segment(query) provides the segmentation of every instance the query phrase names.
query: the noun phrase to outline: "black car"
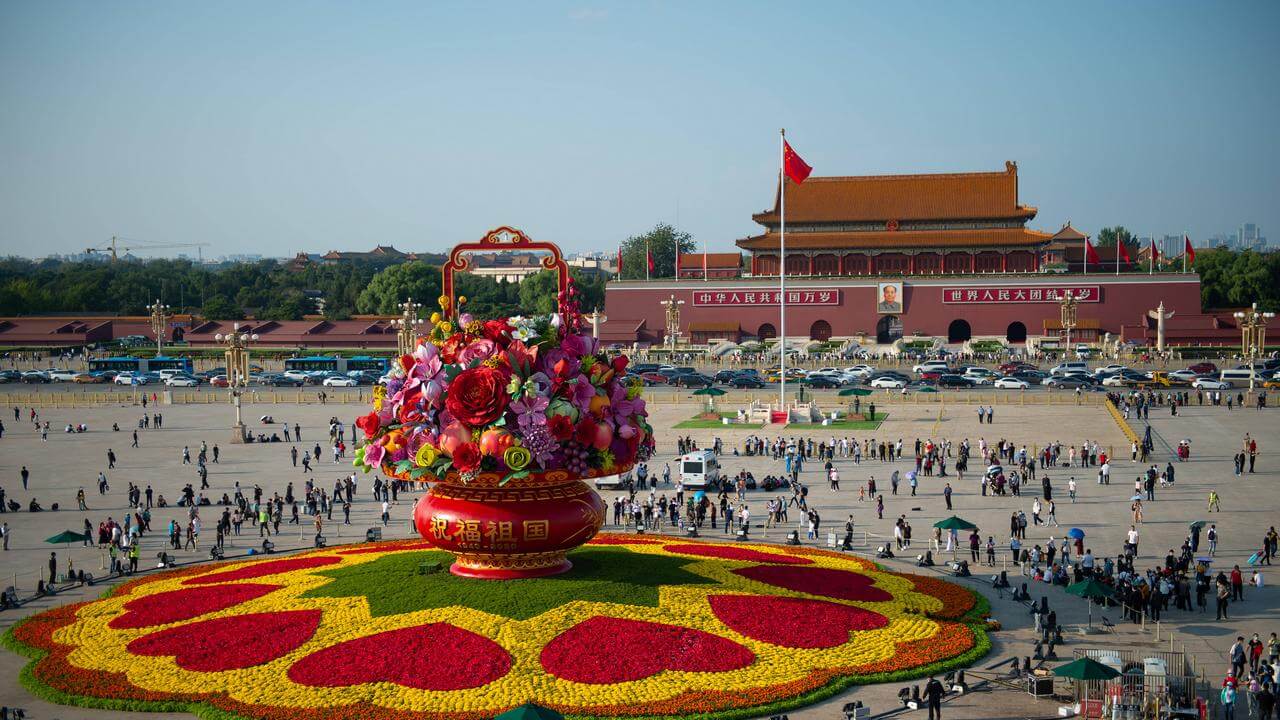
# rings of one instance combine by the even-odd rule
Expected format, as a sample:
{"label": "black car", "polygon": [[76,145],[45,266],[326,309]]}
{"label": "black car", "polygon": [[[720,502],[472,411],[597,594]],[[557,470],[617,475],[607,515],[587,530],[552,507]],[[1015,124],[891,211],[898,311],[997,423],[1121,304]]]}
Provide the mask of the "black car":
{"label": "black car", "polygon": [[956,388],[965,387],[971,387],[973,383],[967,378],[960,375],[952,374],[943,374],[937,379],[936,384],[941,387],[952,387]]}
{"label": "black car", "polygon": [[713,385],[715,381],[711,377],[697,373],[685,373],[674,376],[669,383],[679,387],[685,387],[689,388],[696,387],[708,387]]}
{"label": "black car", "polygon": [[816,376],[814,377],[807,377],[801,383],[813,389],[832,389],[842,387],[838,379],[826,376]]}
{"label": "black car", "polygon": [[0,372],[0,383],[10,383],[19,382],[23,374],[14,370],[5,370]]}
{"label": "black car", "polygon": [[731,378],[728,383],[731,387],[740,389],[747,388],[754,388],[756,389],[765,388],[767,384],[757,375],[741,374]]}
{"label": "black car", "polygon": [[48,375],[38,371],[29,371],[23,373],[21,377],[21,382],[31,384],[46,384],[52,381],[51,380]]}
{"label": "black car", "polygon": [[740,371],[734,370],[720,370],[714,376],[715,382],[722,383],[727,383],[729,382],[740,373]]}

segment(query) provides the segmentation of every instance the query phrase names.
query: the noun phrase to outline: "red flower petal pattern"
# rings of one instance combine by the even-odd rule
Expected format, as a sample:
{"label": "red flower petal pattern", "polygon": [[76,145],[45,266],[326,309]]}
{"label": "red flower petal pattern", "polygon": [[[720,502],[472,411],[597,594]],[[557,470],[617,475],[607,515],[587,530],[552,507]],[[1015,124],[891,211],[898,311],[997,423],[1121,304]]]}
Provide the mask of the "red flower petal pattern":
{"label": "red flower petal pattern", "polygon": [[888,619],[882,615],[858,607],[811,599],[769,596],[733,595],[712,595],[707,599],[715,615],[730,628],[753,639],[785,647],[810,649],[836,647],[849,642],[851,632],[879,629],[888,625]]}
{"label": "red flower petal pattern", "polygon": [[342,558],[325,555],[300,557],[267,562],[250,563],[232,570],[197,576],[184,581],[183,585],[199,585],[255,578],[298,570],[315,568],[340,563]]}
{"label": "red flower petal pattern", "polygon": [[461,690],[483,686],[505,675],[511,668],[512,660],[508,652],[495,642],[465,629],[446,623],[433,623],[424,625],[393,630],[362,637],[320,650],[301,659],[288,670],[289,678],[299,684],[317,687],[342,687],[375,682],[390,682],[413,688],[436,691]]}
{"label": "red flower petal pattern", "polygon": [[869,576],[826,568],[811,568],[762,565],[737,569],[732,572],[746,578],[800,592],[852,601],[882,602],[892,600],[891,594],[873,586],[873,581]]}
{"label": "red flower petal pattern", "polygon": [[125,613],[112,619],[108,626],[115,629],[133,629],[189,620],[204,614],[226,609],[238,604],[263,596],[281,587],[276,585],[246,583],[222,587],[198,587],[182,589],[143,596],[130,601],[124,605]]}
{"label": "red flower petal pattern", "polygon": [[320,610],[297,610],[232,616],[191,623],[158,631],[134,640],[126,648],[134,655],[155,656],[171,655],[178,666],[191,671],[214,672],[247,668],[274,660],[295,649],[311,638],[318,626],[322,614]]}
{"label": "red flower petal pattern", "polygon": [[671,552],[711,558],[791,565],[809,565],[814,562],[810,559],[781,554],[769,553],[753,549],[719,545],[689,543],[683,544],[666,545],[662,549]]}
{"label": "red flower petal pattern", "polygon": [[595,684],[607,684],[644,679],[665,670],[704,672],[720,672],[740,669],[751,664],[756,657],[749,649],[733,641],[695,629],[666,624],[599,616],[595,616],[565,631],[548,643],[541,652],[541,664],[551,674],[571,681]]}

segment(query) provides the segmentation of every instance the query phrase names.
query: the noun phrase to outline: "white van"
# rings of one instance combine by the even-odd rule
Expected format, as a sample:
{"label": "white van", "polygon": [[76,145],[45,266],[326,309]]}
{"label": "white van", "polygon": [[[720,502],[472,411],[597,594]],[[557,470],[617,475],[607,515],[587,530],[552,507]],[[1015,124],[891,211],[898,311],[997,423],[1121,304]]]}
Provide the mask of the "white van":
{"label": "white van", "polygon": [[1256,384],[1261,384],[1261,379],[1256,377],[1255,372],[1250,369],[1230,369],[1221,371],[1220,376],[1220,380],[1233,388],[1248,387],[1251,378],[1254,378]]}
{"label": "white van", "polygon": [[594,483],[598,490],[621,490],[627,488],[632,479],[632,471],[630,470],[622,474],[603,476],[595,479]]}
{"label": "white van", "polygon": [[699,450],[680,457],[681,482],[685,488],[713,488],[718,486],[720,481],[720,468],[715,454],[710,450]]}
{"label": "white van", "polygon": [[1080,361],[1067,361],[1053,367],[1050,371],[1050,376],[1061,376],[1076,372],[1083,373],[1088,373],[1088,363]]}

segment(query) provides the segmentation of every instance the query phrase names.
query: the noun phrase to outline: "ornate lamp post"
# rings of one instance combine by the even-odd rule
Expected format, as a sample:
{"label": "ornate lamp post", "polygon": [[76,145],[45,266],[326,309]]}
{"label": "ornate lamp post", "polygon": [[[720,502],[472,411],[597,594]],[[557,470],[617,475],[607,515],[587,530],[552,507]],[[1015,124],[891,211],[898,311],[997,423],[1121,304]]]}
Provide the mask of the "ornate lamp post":
{"label": "ornate lamp post", "polygon": [[593,339],[599,340],[599,329],[600,323],[607,321],[607,316],[595,309],[591,314],[584,317],[591,322]]}
{"label": "ornate lamp post", "polygon": [[241,399],[243,387],[247,386],[249,373],[248,354],[248,344],[259,339],[258,334],[242,333],[239,329],[239,323],[235,323],[230,334],[215,334],[215,340],[226,345],[225,356],[229,393],[235,409],[235,423],[233,427],[233,443],[244,443],[246,431],[242,418]]}
{"label": "ornate lamp post", "polygon": [[422,307],[421,303],[414,303],[410,297],[406,302],[401,304],[402,316],[391,321],[392,326],[397,328],[397,346],[399,355],[411,354],[416,347],[418,328],[424,321],[417,314]]}
{"label": "ornate lamp post", "polygon": [[1249,390],[1251,395],[1254,390],[1256,373],[1253,368],[1255,361],[1262,353],[1265,347],[1265,335],[1268,321],[1274,317],[1274,313],[1268,312],[1258,312],[1256,301],[1248,311],[1234,313],[1242,332],[1242,354],[1250,368],[1250,379]]}
{"label": "ornate lamp post", "polygon": [[659,301],[665,307],[666,325],[666,339],[671,352],[674,352],[677,340],[680,333],[680,308],[686,301],[676,299],[673,293],[668,300]]}
{"label": "ornate lamp post", "polygon": [[158,299],[147,308],[150,313],[151,326],[156,336],[157,348],[157,355],[163,355],[163,345],[168,321],[173,317],[170,306],[162,304]]}
{"label": "ornate lamp post", "polygon": [[1060,302],[1061,323],[1065,333],[1065,346],[1063,352],[1065,357],[1070,349],[1071,332],[1077,325],[1078,302],[1074,297],[1070,289],[1066,289]]}

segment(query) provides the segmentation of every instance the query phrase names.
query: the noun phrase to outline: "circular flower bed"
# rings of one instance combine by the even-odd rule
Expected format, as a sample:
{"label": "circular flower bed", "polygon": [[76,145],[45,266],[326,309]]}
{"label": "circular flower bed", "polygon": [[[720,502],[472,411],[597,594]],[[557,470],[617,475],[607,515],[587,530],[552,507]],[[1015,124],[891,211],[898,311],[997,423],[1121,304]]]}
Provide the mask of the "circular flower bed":
{"label": "circular flower bed", "polygon": [[313,720],[363,718],[479,720],[530,700],[578,717],[676,716],[723,718],[763,715],[821,700],[852,684],[891,681],[973,663],[991,647],[981,625],[987,602],[965,588],[931,577],[891,573],[866,560],[826,551],[756,544],[696,544],[658,538],[605,535],[571,554],[575,568],[562,576],[497,582],[461,578],[439,570],[451,557],[414,541],[322,549],[285,559],[256,560],[153,574],[124,584],[101,599],[46,611],[15,626],[5,638],[10,646],[36,658],[22,673],[29,690],[54,702],[104,708],[195,712],[204,716]]}

